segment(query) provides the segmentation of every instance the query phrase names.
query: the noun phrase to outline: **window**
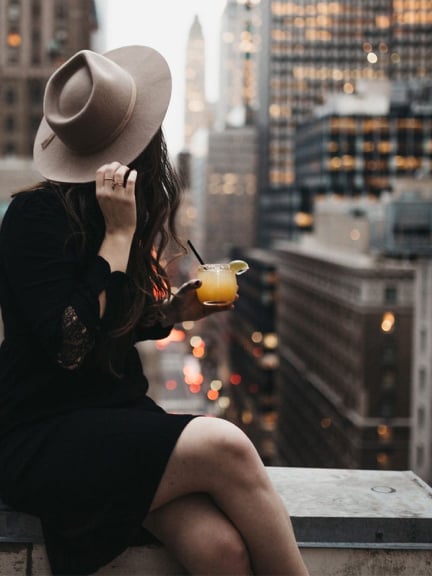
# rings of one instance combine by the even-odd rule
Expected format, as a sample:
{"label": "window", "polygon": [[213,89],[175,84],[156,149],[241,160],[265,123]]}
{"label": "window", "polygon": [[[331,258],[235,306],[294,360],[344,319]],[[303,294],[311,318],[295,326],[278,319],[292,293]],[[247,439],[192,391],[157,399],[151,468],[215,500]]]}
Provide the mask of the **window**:
{"label": "window", "polygon": [[396,304],[397,302],[397,288],[393,286],[386,286],[384,290],[384,302],[387,304]]}
{"label": "window", "polygon": [[5,131],[9,133],[10,133],[14,132],[15,128],[15,119],[14,117],[9,115],[5,119]]}
{"label": "window", "polygon": [[15,144],[11,142],[7,142],[5,145],[4,152],[5,150],[5,156],[15,156],[16,152],[16,148]]}
{"label": "window", "polygon": [[14,88],[10,87],[5,90],[5,95],[4,99],[6,104],[8,105],[12,105],[15,103],[16,99],[16,92]]}

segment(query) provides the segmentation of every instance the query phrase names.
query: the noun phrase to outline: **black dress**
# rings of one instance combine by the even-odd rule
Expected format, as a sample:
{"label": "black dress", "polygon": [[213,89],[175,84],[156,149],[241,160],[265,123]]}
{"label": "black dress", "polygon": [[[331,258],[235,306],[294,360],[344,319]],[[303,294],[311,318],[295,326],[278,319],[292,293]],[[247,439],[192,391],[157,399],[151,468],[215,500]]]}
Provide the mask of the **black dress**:
{"label": "black dress", "polygon": [[[169,329],[156,326],[139,330],[119,346],[113,371],[102,370],[96,358],[119,303],[128,300],[128,277],[120,272],[111,273],[108,263],[94,252],[82,255],[71,237],[71,227],[61,197],[48,188],[20,194],[11,202],[0,229],[0,295],[5,337],[0,349],[0,496],[14,508],[40,517],[51,567],[54,574],[89,574],[110,561],[129,546],[151,536],[141,528],[169,458],[181,432],[193,416],[168,414],[155,404],[147,394],[148,384],[134,343],[140,340],[161,338],[169,334]],[[107,294],[107,308],[103,320],[99,319],[98,295],[103,289]]]}

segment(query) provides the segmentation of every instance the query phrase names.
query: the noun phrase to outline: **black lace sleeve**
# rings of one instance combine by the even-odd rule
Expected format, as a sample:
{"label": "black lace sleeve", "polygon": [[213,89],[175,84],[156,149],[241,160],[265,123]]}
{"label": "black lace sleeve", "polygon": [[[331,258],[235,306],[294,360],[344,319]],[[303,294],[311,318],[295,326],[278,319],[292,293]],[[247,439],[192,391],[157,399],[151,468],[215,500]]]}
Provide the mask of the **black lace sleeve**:
{"label": "black lace sleeve", "polygon": [[93,348],[95,339],[89,332],[85,325],[80,320],[76,312],[72,306],[68,306],[63,314],[62,323],[62,345],[57,357],[58,363],[65,368],[69,370],[74,370],[78,368],[89,351]]}

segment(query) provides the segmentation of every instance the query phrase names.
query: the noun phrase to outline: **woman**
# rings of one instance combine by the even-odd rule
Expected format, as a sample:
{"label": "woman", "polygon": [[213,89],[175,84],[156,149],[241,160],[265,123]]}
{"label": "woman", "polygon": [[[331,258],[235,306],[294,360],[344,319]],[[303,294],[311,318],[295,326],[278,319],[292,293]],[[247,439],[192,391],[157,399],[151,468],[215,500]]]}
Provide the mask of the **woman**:
{"label": "woman", "polygon": [[0,234],[0,300],[4,322],[5,339],[0,350],[0,492],[9,505],[40,517],[53,574],[91,574],[135,542],[161,541],[192,574],[307,574],[296,544],[289,519],[254,448],[240,430],[223,419],[167,414],[149,398],[147,382],[134,344],[140,340],[165,337],[176,321],[199,319],[210,312],[195,297],[199,281],[188,282],[171,298],[169,280],[161,263],[166,243],[177,240],[174,221],[179,202],[179,188],[166,153],[161,126],[170,99],[171,81],[168,67],[161,55],[148,47],[130,46],[101,55],[88,51],[79,52],[56,71],[46,85],[44,115],[35,140],[34,161],[46,181],[15,196],[2,223]]}

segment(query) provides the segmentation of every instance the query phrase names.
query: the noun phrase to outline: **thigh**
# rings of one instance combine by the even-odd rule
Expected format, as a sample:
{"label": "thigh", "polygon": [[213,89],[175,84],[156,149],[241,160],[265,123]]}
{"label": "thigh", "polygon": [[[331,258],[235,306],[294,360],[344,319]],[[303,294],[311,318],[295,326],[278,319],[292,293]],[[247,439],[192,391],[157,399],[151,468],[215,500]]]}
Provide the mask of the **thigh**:
{"label": "thigh", "polygon": [[206,494],[190,494],[174,500],[149,513],[144,523],[145,528],[155,535],[187,570],[192,574],[235,574],[239,576],[243,574],[251,574],[248,554],[242,538],[237,530],[224,514]]}
{"label": "thigh", "polygon": [[197,417],[188,423],[180,435],[173,451],[170,456],[151,506],[151,511],[175,499],[188,494],[204,492],[214,497],[221,492],[221,483],[226,486],[230,486],[231,491],[238,489],[245,490],[251,481],[255,486],[262,482],[268,482],[264,466],[251,441],[238,427],[223,419],[207,417]]}

